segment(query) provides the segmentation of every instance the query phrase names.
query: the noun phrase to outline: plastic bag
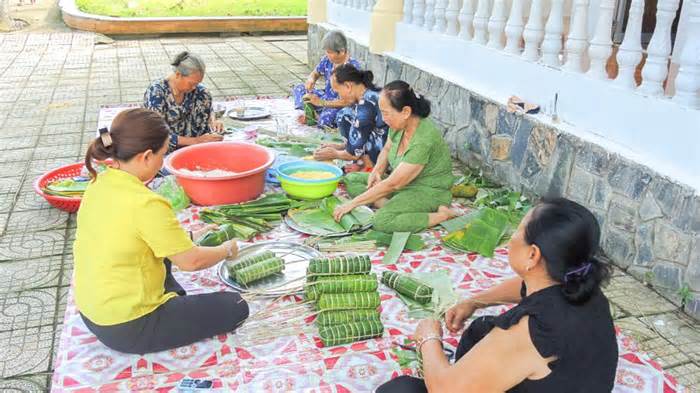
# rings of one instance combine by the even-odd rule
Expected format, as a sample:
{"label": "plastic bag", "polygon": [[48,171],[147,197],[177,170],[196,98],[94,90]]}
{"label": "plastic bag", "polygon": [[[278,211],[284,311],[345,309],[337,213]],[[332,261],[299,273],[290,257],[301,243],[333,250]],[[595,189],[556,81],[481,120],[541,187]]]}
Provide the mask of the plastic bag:
{"label": "plastic bag", "polygon": [[190,205],[190,200],[182,187],[178,184],[176,178],[171,175],[163,178],[163,180],[156,190],[157,193],[164,197],[170,202],[171,206],[175,212],[182,210]]}

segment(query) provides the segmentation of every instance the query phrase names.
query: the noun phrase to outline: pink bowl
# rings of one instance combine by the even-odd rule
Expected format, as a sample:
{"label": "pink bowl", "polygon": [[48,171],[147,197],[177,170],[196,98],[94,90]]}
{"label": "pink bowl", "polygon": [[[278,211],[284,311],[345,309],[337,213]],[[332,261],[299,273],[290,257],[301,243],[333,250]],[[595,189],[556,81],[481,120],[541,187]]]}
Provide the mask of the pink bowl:
{"label": "pink bowl", "polygon": [[[267,169],[274,163],[275,156],[273,152],[259,145],[241,142],[212,142],[189,146],[175,151],[166,158],[164,165],[167,170],[174,175],[179,183],[193,202],[198,205],[214,205],[240,203],[255,199],[263,192],[265,183],[265,176]],[[202,177],[181,172],[180,169],[197,170],[207,170],[220,169],[237,173],[231,175],[212,177]]]}

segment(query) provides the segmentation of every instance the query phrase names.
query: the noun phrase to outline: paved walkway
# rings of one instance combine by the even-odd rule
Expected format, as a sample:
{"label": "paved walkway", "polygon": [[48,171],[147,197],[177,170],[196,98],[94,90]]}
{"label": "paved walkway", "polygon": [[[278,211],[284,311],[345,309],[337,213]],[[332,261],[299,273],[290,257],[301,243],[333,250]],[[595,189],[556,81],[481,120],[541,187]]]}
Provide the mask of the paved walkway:
{"label": "paved walkway", "polygon": [[[297,36],[220,38],[216,36],[206,36],[127,40],[95,45],[95,35],[79,33],[15,33],[0,36],[0,125],[0,379],[0,390],[39,391],[48,389],[53,362],[52,357],[64,315],[65,299],[72,269],[72,243],[75,231],[75,216],[50,208],[44,200],[33,192],[32,183],[37,176],[52,168],[81,160],[85,148],[94,136],[100,104],[140,102],[145,87],[150,81],[168,73],[168,59],[181,50],[190,50],[203,56],[208,61],[205,82],[216,99],[234,95],[281,95],[287,93],[291,84],[305,79],[308,71],[305,37]],[[661,365],[693,391],[700,391],[700,332],[696,323],[676,311],[677,307],[629,276],[618,272],[606,292],[612,301],[618,325],[635,338],[642,348],[655,354]]]}

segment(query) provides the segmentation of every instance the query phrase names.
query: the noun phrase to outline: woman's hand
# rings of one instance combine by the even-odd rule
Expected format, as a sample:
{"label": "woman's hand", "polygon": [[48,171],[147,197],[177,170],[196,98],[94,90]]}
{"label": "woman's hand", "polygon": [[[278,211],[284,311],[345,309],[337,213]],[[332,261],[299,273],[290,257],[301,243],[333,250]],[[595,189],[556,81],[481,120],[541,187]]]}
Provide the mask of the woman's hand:
{"label": "woman's hand", "polygon": [[336,207],[333,213],[333,216],[336,221],[339,222],[343,216],[347,214],[352,211],[355,207],[351,202],[341,205]]}
{"label": "woman's hand", "polygon": [[332,160],[338,158],[338,155],[337,150],[330,147],[321,147],[314,152],[314,159],[320,161],[325,161]]}
{"label": "woman's hand", "polygon": [[452,333],[456,333],[463,329],[466,320],[473,315],[473,313],[479,308],[471,299],[467,299],[448,309],[445,315],[445,324],[447,329]]}
{"label": "woman's hand", "polygon": [[323,143],[325,144],[321,144],[321,148],[330,148],[338,150],[345,149],[346,145],[345,143]]}
{"label": "woman's hand", "polygon": [[321,98],[315,94],[305,94],[303,98],[304,101],[310,103],[314,106],[320,106],[321,100]]}
{"label": "woman's hand", "polygon": [[218,120],[213,120],[211,123],[211,129],[213,132],[220,133],[224,131],[224,125],[222,121]]}
{"label": "woman's hand", "polygon": [[439,321],[434,319],[429,318],[421,320],[416,328],[414,335],[414,340],[419,343],[423,338],[431,336],[436,336],[442,338],[442,329]]}
{"label": "woman's hand", "polygon": [[192,231],[192,236],[194,241],[196,241],[200,240],[203,236],[212,231],[218,230],[218,225],[214,224],[207,224],[202,227],[202,228],[195,230]]}
{"label": "woman's hand", "polygon": [[195,138],[196,143],[218,142],[223,140],[223,136],[218,134],[206,133],[208,134],[205,134]]}
{"label": "woman's hand", "polygon": [[233,259],[237,257],[238,255],[238,248],[237,241],[234,239],[222,243],[222,247],[223,247],[227,250],[227,254],[226,258],[229,259]]}
{"label": "woman's hand", "polygon": [[378,173],[374,171],[372,171],[369,176],[368,178],[367,189],[371,188],[376,185],[380,182],[382,181],[381,175]]}

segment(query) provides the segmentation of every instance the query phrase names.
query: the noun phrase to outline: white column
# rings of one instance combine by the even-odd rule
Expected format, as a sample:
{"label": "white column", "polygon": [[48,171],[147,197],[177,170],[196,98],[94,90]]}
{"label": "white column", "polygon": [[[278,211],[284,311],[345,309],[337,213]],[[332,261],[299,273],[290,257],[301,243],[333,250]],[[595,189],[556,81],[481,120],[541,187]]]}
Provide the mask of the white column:
{"label": "white column", "polygon": [[412,23],[419,27],[423,26],[425,18],[425,0],[413,0],[414,5],[413,8],[413,12]]}
{"label": "white column", "polygon": [[647,48],[647,58],[644,66],[642,70],[642,83],[638,89],[641,93],[654,96],[659,96],[664,94],[663,85],[668,73],[668,61],[672,46],[671,39],[671,26],[679,4],[679,0],[659,0],[657,5],[656,22],[655,30]]}
{"label": "white column", "polygon": [[588,45],[587,26],[588,18],[587,13],[589,5],[589,0],[574,0],[573,20],[568,39],[566,42],[566,51],[567,59],[563,69],[570,71],[580,73],[584,71],[583,64],[584,54]]}
{"label": "white column", "polygon": [[506,24],[505,33],[507,40],[505,50],[508,53],[519,55],[521,50],[520,45],[524,29],[524,0],[513,0],[509,17]]}
{"label": "white column", "polygon": [[606,67],[607,61],[612,53],[612,41],[611,37],[613,13],[614,13],[615,0],[602,0],[600,4],[598,18],[594,36],[590,42],[588,53],[591,60],[590,67],[587,73],[590,76],[599,79],[608,79],[607,71]]}
{"label": "white column", "polygon": [[549,17],[545,26],[545,33],[542,45],[542,60],[544,64],[553,67],[559,67],[561,64],[559,56],[562,48],[563,18],[564,4],[564,0],[552,0],[552,3]]}
{"label": "white column", "polygon": [[692,0],[685,3],[683,7],[691,7],[689,11],[685,42],[681,50],[679,71],[675,81],[675,95],[672,100],[681,105],[696,109],[700,109],[700,0]]}
{"label": "white column", "polygon": [[489,37],[487,46],[496,49],[503,49],[504,45],[503,38],[506,21],[506,5],[505,0],[494,0],[494,6],[488,24]]}
{"label": "white column", "polygon": [[435,22],[435,4],[436,0],[425,0],[425,19],[423,27],[428,31],[432,30],[432,28]]}
{"label": "white column", "polygon": [[474,41],[480,44],[487,44],[487,29],[488,21],[490,14],[490,0],[478,0],[478,4],[476,12],[473,23],[474,27]]}
{"label": "white column", "polygon": [[449,0],[449,2],[446,11],[446,17],[447,23],[446,34],[453,36],[458,35],[459,31],[459,22],[458,18],[460,9],[460,0]]}
{"label": "white column", "polygon": [[539,58],[539,47],[544,35],[543,22],[543,17],[544,9],[543,0],[532,0],[532,3],[529,16],[528,21],[525,27],[523,36],[525,44],[524,45],[523,58],[529,61],[537,61]]}
{"label": "white column", "polygon": [[446,18],[446,12],[447,4],[448,0],[436,0],[434,15],[435,15],[435,21],[433,25],[431,30],[437,33],[445,33],[447,27]]}
{"label": "white column", "polygon": [[642,59],[641,32],[644,9],[644,0],[632,0],[630,5],[628,21],[625,31],[624,39],[620,46],[616,57],[618,65],[618,74],[614,82],[617,85],[631,89],[636,88],[635,74],[637,66]]}
{"label": "white column", "polygon": [[404,23],[411,24],[413,20],[413,0],[404,0],[404,9],[403,7],[404,14],[403,21]]}
{"label": "white column", "polygon": [[473,40],[473,31],[472,31],[474,15],[474,0],[464,0],[459,16],[460,27],[460,31],[458,37],[464,40]]}

